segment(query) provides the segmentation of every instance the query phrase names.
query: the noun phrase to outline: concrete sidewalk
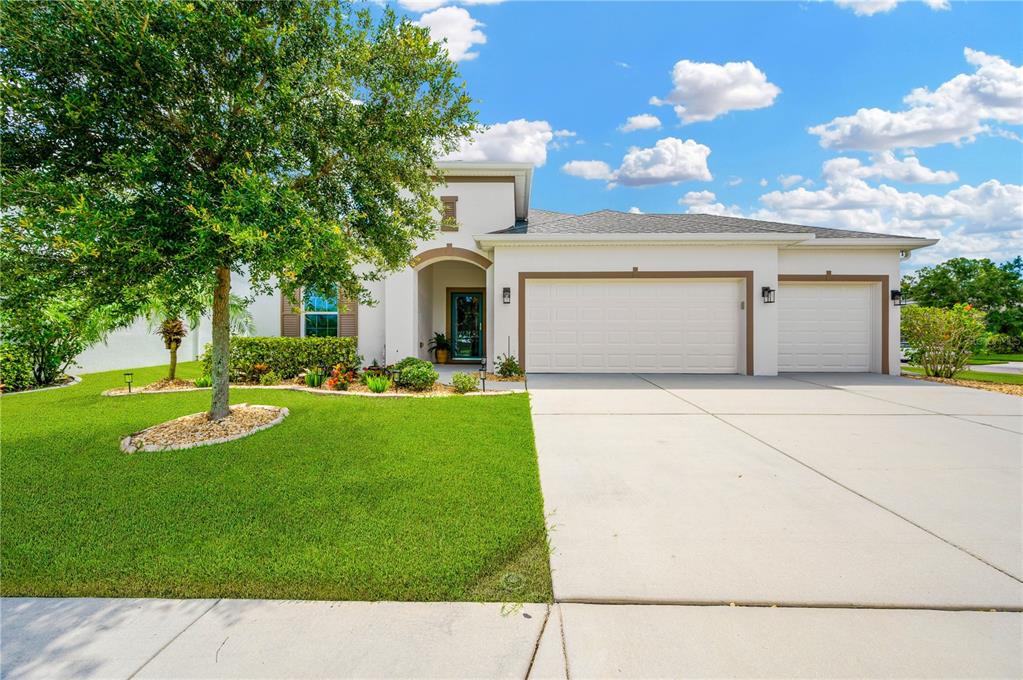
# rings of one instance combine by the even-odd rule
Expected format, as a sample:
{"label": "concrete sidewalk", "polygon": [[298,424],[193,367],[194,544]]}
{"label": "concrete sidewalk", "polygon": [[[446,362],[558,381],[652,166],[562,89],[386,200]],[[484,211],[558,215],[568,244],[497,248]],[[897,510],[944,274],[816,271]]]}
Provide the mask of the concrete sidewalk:
{"label": "concrete sidewalk", "polygon": [[2,601],[2,678],[13,680],[40,678],[519,678],[692,677],[949,677],[1018,678],[1022,673],[1023,615],[1012,613],[890,610],[557,604],[513,607],[496,604],[321,602],[226,600],[7,599]]}

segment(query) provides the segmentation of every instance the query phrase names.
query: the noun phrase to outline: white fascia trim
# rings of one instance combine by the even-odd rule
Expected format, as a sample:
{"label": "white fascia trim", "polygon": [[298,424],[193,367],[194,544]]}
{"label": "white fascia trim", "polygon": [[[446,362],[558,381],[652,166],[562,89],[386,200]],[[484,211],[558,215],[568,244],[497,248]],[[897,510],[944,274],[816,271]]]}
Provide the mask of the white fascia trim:
{"label": "white fascia trim", "polygon": [[790,245],[795,248],[810,247],[870,248],[874,249],[887,247],[905,250],[913,250],[934,245],[939,242],[939,239],[907,238],[839,238],[819,239]]}
{"label": "white fascia trim", "polygon": [[813,234],[755,233],[730,233],[702,234],[696,233],[674,234],[653,233],[647,234],[585,233],[581,234],[485,234],[475,235],[474,239],[481,248],[489,248],[500,246],[570,245],[577,244],[595,245],[606,244],[637,244],[641,245],[683,243],[708,243],[772,245],[806,243],[815,239]]}

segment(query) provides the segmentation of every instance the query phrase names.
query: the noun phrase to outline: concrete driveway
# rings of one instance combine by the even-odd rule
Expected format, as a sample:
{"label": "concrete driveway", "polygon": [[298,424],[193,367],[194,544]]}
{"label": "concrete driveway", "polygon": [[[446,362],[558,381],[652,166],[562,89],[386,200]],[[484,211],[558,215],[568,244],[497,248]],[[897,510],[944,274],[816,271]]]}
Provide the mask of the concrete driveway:
{"label": "concrete driveway", "polygon": [[[1019,612],[1023,604],[1023,400],[1009,395],[886,376],[801,374],[778,377],[663,375],[536,375],[529,382],[546,511],[551,515],[553,582],[570,665],[572,640],[607,651],[607,663],[624,663],[635,652],[635,642],[606,631],[625,631],[639,611],[665,623],[667,638],[682,625],[721,626],[715,605],[773,605],[806,613],[772,619],[792,634],[828,630],[839,636],[920,624],[935,637],[964,635],[990,625],[1013,644],[1001,648],[1008,668],[1019,669],[1022,627],[1019,613],[992,615],[989,610]],[[961,638],[954,651],[973,664],[988,648]],[[662,605],[658,607],[592,607],[608,603]],[[753,615],[763,626],[759,633],[770,636],[774,626]],[[911,674],[929,675],[926,667],[910,665]],[[935,657],[918,644],[919,659]],[[853,608],[879,610],[866,617]]]}

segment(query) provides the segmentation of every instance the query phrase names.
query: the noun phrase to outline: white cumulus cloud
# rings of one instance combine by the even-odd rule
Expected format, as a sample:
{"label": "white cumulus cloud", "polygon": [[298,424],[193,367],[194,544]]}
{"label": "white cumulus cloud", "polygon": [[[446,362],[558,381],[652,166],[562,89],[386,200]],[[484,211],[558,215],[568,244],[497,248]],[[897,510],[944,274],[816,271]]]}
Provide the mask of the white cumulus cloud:
{"label": "white cumulus cloud", "polygon": [[717,200],[716,195],[709,190],[687,192],[683,197],[678,200],[679,205],[686,207],[688,213],[720,215],[735,217],[743,217],[743,211],[736,205],[727,206]]}
{"label": "white cumulus cloud", "polygon": [[486,44],[487,38],[481,29],[484,25],[472,17],[466,9],[459,7],[440,7],[440,8],[422,15],[416,23],[429,29],[432,41],[445,43],[451,61],[465,61],[475,59],[480,53],[471,51],[475,45]]}
{"label": "white cumulus cloud", "polygon": [[825,162],[822,173],[825,179],[832,179],[847,176],[862,178],[883,178],[906,183],[945,184],[958,181],[959,177],[954,171],[933,170],[922,165],[918,158],[912,155],[899,160],[891,150],[873,156],[870,165],[864,165],[859,159],[847,157],[838,157]]}
{"label": "white cumulus cloud", "polygon": [[898,112],[877,108],[861,108],[854,115],[840,117],[809,129],[810,133],[819,136],[821,146],[826,148],[880,151],[901,148],[929,147],[939,144],[972,141],[978,134],[997,131],[991,123],[1023,124],[1023,67],[1014,66],[1003,58],[967,48],[963,51],[966,61],[976,69],[970,74],[959,74],[933,91],[925,87],[915,89],[902,99],[907,108]]}
{"label": "white cumulus cloud", "polygon": [[674,137],[667,137],[656,142],[654,147],[648,148],[633,147],[625,155],[619,168],[615,171],[613,179],[618,185],[637,186],[666,183],[674,184],[684,181],[696,180],[709,181],[713,179],[706,162],[711,149],[690,139],[683,141]]}
{"label": "white cumulus cloud", "polygon": [[489,126],[469,140],[464,140],[458,150],[442,158],[441,160],[508,162],[522,162],[540,166],[546,164],[547,148],[555,135],[548,121],[529,121],[522,118]]}
{"label": "white cumulus cloud", "polygon": [[653,147],[644,148],[633,147],[628,150],[618,168],[612,171],[607,163],[600,161],[571,161],[563,166],[563,172],[588,179],[609,180],[609,188],[619,185],[632,186],[642,186],[660,184],[676,184],[680,182],[695,180],[709,181],[713,179],[706,162],[711,149],[690,139],[683,141],[672,136],[657,141]]}
{"label": "white cumulus cloud", "polygon": [[629,208],[628,213],[633,214],[644,214],[644,212],[639,208],[635,206],[633,206]]}
{"label": "white cumulus cloud", "polygon": [[[894,9],[902,0],[835,0],[836,5],[843,8],[852,10],[858,16],[872,16],[879,13],[887,13]],[[948,0],[923,0],[923,3],[934,10],[948,10],[950,7]]]}
{"label": "white cumulus cloud", "polygon": [[613,174],[611,168],[606,162],[595,160],[576,160],[565,163],[562,167],[562,171],[570,175],[590,180],[610,180]]}
{"label": "white cumulus cloud", "polygon": [[626,123],[620,126],[619,130],[623,132],[631,132],[639,130],[656,129],[660,128],[662,124],[660,120],[657,116],[650,114],[640,114],[628,117]]}
{"label": "white cumulus cloud", "polygon": [[781,175],[777,178],[779,182],[782,186],[787,188],[791,186],[799,183],[804,180],[803,176],[796,174],[790,175]]}
{"label": "white cumulus cloud", "polygon": [[649,102],[654,105],[672,105],[681,123],[688,123],[712,120],[730,111],[759,109],[770,106],[781,91],[779,87],[768,81],[766,75],[750,61],[719,64],[681,60],[675,64],[672,72],[673,90],[664,98],[652,97]]}
{"label": "white cumulus cloud", "polygon": [[399,0],[399,5],[404,9],[414,12],[425,12],[433,10],[447,4],[447,0]]}

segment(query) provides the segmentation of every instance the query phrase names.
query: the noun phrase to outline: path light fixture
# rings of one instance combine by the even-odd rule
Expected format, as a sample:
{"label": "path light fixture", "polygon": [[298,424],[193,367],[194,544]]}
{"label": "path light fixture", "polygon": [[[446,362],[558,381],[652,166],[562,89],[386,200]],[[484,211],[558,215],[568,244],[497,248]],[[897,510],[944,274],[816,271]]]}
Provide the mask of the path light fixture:
{"label": "path light fixture", "polygon": [[890,297],[894,306],[899,307],[909,304],[908,302],[903,300],[901,290],[897,289],[892,289],[890,292]]}
{"label": "path light fixture", "polygon": [[762,298],[764,303],[775,303],[775,298],[776,290],[768,286],[762,286]]}
{"label": "path light fixture", "polygon": [[511,287],[504,287],[502,291],[502,299],[504,304],[511,304]]}
{"label": "path light fixture", "polygon": [[486,388],[487,361],[485,354],[481,359],[479,370],[479,376],[481,381],[482,387],[482,391],[485,392]]}
{"label": "path light fixture", "polygon": [[133,372],[124,372],[124,380],[128,387],[128,392],[131,393],[133,380]]}

